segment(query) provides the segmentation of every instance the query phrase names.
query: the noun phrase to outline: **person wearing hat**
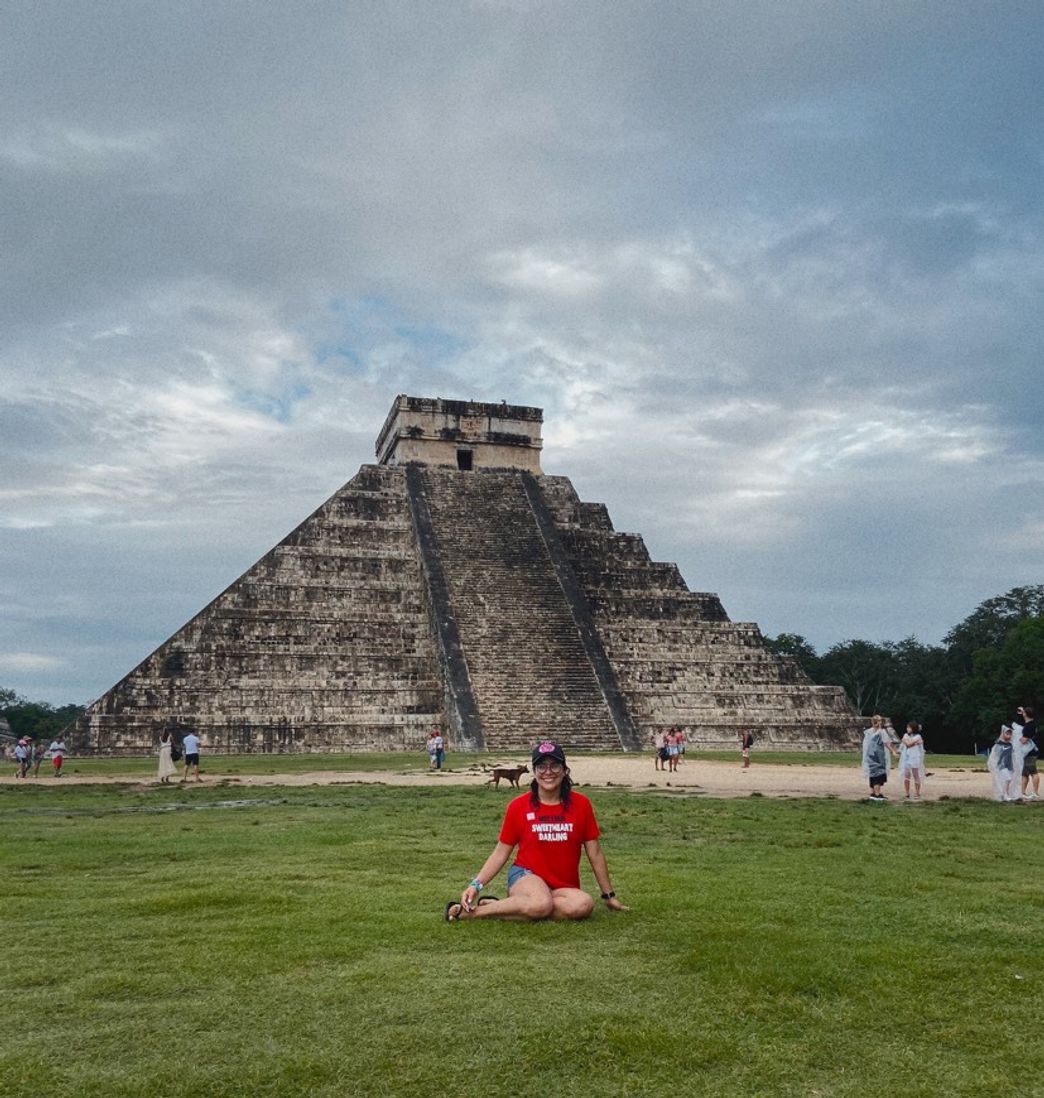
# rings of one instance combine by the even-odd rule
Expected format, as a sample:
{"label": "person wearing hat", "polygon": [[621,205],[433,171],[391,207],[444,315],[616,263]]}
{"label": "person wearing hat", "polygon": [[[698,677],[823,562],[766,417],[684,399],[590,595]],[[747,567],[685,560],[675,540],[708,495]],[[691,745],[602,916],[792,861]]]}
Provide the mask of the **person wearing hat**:
{"label": "person wearing hat", "polygon": [[29,745],[30,741],[27,738],[23,737],[18,740],[14,750],[15,758],[17,765],[16,777],[21,778],[25,778],[28,772],[30,759],[30,749]]}
{"label": "person wearing hat", "polygon": [[[445,920],[451,922],[474,918],[494,918],[525,921],[547,919],[584,919],[594,911],[594,899],[580,887],[579,866],[581,849],[585,852],[607,908],[614,911],[627,910],[616,897],[599,840],[600,831],[589,799],[573,790],[564,751],[558,743],[547,740],[537,745],[532,752],[533,779],[529,792],[513,799],[508,805],[497,844],[475,878],[466,886],[459,900],[450,900],[445,907]],[[482,891],[504,866],[517,846],[515,859],[508,872],[508,898],[482,896]]]}

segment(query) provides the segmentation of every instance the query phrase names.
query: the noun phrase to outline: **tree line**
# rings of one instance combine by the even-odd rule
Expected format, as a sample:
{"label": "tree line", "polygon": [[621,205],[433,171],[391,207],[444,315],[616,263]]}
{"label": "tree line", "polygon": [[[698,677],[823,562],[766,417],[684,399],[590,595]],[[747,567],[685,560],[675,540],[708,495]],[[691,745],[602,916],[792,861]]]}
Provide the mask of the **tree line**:
{"label": "tree line", "polygon": [[879,643],[853,639],[836,644],[820,655],[804,637],[789,632],[765,639],[772,652],[793,657],[816,684],[842,686],[860,715],[890,715],[899,730],[909,719],[921,722],[930,750],[963,753],[995,740],[1002,722],[1011,722],[1017,705],[1033,705],[1039,714],[1044,697],[1044,585],[1018,587],[984,602],[946,634],[941,645],[923,645],[912,636],[900,641]]}
{"label": "tree line", "polygon": [[29,736],[37,741],[44,740],[49,742],[85,711],[85,707],[73,704],[56,707],[44,702],[33,702],[19,696],[12,690],[0,687],[0,717],[7,721],[12,733],[17,737]]}

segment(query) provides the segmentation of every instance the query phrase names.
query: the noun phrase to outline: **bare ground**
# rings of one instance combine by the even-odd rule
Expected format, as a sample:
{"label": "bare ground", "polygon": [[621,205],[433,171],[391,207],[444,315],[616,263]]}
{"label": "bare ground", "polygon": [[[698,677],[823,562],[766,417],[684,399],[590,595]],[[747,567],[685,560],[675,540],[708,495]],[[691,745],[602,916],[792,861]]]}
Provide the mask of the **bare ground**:
{"label": "bare ground", "polygon": [[[850,800],[864,799],[868,792],[865,780],[856,766],[757,764],[744,771],[737,762],[688,760],[673,774],[655,770],[651,755],[581,758],[571,765],[572,778],[581,787],[600,787],[729,798],[758,794],[775,797],[834,797]],[[263,775],[222,775],[218,766],[208,775],[203,755],[204,781],[242,787],[346,784],[427,785],[485,785],[489,775],[478,766],[454,765],[440,772],[387,770],[362,772],[319,770],[309,772]],[[971,760],[967,769],[930,770],[923,789],[924,800],[959,797],[991,797],[990,777],[983,766]],[[46,785],[125,783],[140,780],[132,776],[89,776],[66,773],[59,780],[47,775],[25,780]],[[893,769],[886,793],[892,801],[904,799],[902,785]],[[12,785],[19,781],[8,773],[0,776],[0,785]],[[503,783],[495,793],[505,794],[510,788]]]}

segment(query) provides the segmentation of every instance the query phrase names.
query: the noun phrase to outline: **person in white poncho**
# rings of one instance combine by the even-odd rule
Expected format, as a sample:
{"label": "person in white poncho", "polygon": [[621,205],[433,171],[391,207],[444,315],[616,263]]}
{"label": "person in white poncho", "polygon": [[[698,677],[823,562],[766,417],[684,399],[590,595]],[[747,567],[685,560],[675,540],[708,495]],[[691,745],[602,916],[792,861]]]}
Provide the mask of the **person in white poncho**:
{"label": "person in white poncho", "polygon": [[885,730],[883,718],[875,714],[871,719],[871,726],[863,732],[862,769],[869,782],[871,801],[885,801],[882,789],[888,778],[890,756],[897,754],[890,738]]}
{"label": "person in white poncho", "polygon": [[1020,799],[1019,785],[1022,766],[1022,752],[1013,740],[1013,729],[1007,725],[1002,725],[1000,735],[990,751],[987,765],[992,776],[994,800],[1008,802]]}
{"label": "person in white poncho", "polygon": [[921,800],[922,783],[925,773],[925,749],[920,723],[910,720],[900,744],[898,771],[903,783],[906,798],[910,798],[911,778],[914,785],[914,800]]}

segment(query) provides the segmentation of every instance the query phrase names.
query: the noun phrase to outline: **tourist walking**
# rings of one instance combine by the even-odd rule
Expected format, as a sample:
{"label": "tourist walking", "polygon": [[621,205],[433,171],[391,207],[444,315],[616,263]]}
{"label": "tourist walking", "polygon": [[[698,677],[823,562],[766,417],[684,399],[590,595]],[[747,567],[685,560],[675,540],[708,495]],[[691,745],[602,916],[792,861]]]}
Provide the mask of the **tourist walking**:
{"label": "tourist walking", "polygon": [[1039,745],[1037,738],[1037,723],[1035,717],[1035,710],[1029,706],[1019,707],[1017,711],[1023,722],[1019,735],[1019,741],[1023,752],[1021,790],[1023,796],[1027,801],[1039,798],[1040,780],[1038,771]]}
{"label": "tourist walking", "polygon": [[61,776],[64,759],[67,749],[60,734],[50,744],[48,750],[52,764],[53,776],[57,778]]}
{"label": "tourist walking", "polygon": [[679,754],[679,744],[676,737],[676,729],[671,728],[665,738],[665,745],[667,749],[668,759],[668,772],[673,773],[677,771]]}
{"label": "tourist walking", "polygon": [[[533,778],[529,792],[513,799],[507,807],[497,843],[485,863],[460,896],[445,905],[445,920],[450,922],[484,917],[529,922],[542,919],[575,920],[587,918],[594,909],[594,899],[580,888],[579,863],[581,850],[586,854],[607,909],[615,911],[627,910],[617,899],[599,841],[600,832],[590,800],[574,791],[563,748],[554,741],[543,741],[532,750]],[[480,894],[504,866],[517,846],[515,859],[507,874],[508,896],[505,900]]]}
{"label": "tourist walking", "polygon": [[177,768],[173,759],[173,733],[168,729],[164,729],[161,734],[159,747],[158,778],[161,784],[169,784],[171,778],[177,775]]}
{"label": "tourist walking", "polygon": [[435,769],[436,765],[436,753],[435,740],[438,735],[438,731],[432,729],[426,742],[426,749],[429,759],[429,769]]}
{"label": "tourist walking", "polygon": [[45,747],[42,742],[32,744],[31,750],[33,773],[34,778],[39,776],[40,766],[44,759],[49,753],[49,749]]}
{"label": "tourist walking", "polygon": [[185,763],[182,779],[182,783],[188,780],[190,772],[194,771],[197,782],[202,781],[200,770],[200,740],[194,731],[190,730],[183,736],[182,745],[184,751]]}
{"label": "tourist walking", "polygon": [[658,751],[658,756],[660,763],[659,770],[664,771],[668,770],[669,758],[669,750],[668,746],[670,730],[669,729],[665,732],[661,731],[659,734],[659,739],[660,745]]}
{"label": "tourist walking", "polygon": [[29,743],[24,737],[17,741],[14,751],[16,766],[15,776],[19,778],[26,778],[29,765]]}
{"label": "tourist walking", "polygon": [[654,751],[654,770],[658,771],[664,768],[665,759],[664,742],[664,732],[660,729],[650,735]]}
{"label": "tourist walking", "polygon": [[910,799],[911,779],[914,786],[914,800],[920,800],[924,775],[925,753],[924,742],[920,724],[911,720],[906,727],[906,731],[901,741],[898,769],[899,776],[903,782],[905,799]]}
{"label": "tourist walking", "polygon": [[875,714],[871,719],[871,726],[864,730],[862,750],[862,769],[869,782],[870,790],[870,799],[878,802],[886,800],[882,791],[888,779],[889,757],[897,754],[891,739],[885,730],[883,717]]}
{"label": "tourist walking", "polygon": [[445,757],[445,740],[440,730],[436,729],[434,735],[433,743],[434,747],[435,769],[441,771]]}
{"label": "tourist walking", "polygon": [[741,748],[742,768],[745,769],[750,767],[750,753],[754,742],[754,738],[750,730],[739,732],[739,739]]}

